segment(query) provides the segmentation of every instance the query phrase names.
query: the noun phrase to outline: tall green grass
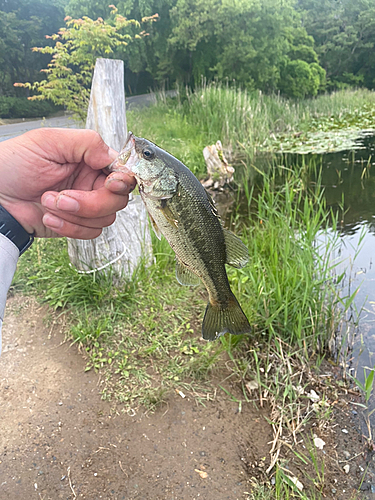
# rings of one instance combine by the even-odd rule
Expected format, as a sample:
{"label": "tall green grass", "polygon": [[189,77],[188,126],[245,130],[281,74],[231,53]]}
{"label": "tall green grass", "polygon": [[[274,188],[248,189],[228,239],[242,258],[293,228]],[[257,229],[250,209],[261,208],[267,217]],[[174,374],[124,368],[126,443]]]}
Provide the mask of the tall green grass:
{"label": "tall green grass", "polygon": [[[221,140],[229,160],[236,165],[253,163],[257,152],[274,149],[275,139],[279,136],[291,135],[309,130],[312,125],[319,128],[319,120],[324,119],[326,128],[327,122],[340,120],[343,127],[346,119],[351,124],[355,118],[360,126],[361,112],[365,107],[373,109],[375,104],[375,93],[367,90],[347,90],[319,96],[313,99],[298,101],[288,100],[278,95],[268,96],[260,92],[250,93],[244,90],[227,85],[211,83],[205,84],[193,91],[179,88],[176,99],[167,99],[164,94],[160,94],[155,105],[141,112],[132,110],[128,115],[128,127],[137,135],[148,138],[178,157],[182,161],[197,175],[201,176],[205,175],[205,166],[201,152],[205,146]],[[369,125],[366,120],[364,128]]]}
{"label": "tall green grass", "polygon": [[[133,357],[132,369],[146,374],[144,388],[154,389],[180,382],[188,377],[205,377],[223,351],[240,358],[245,355],[241,349],[236,353],[235,345],[241,338],[224,338],[222,342],[207,344],[201,341],[201,323],[208,295],[203,287],[194,288],[182,287],[175,281],[173,253],[165,241],[153,237],[154,253],[157,261],[149,268],[141,267],[130,281],[124,281],[119,288],[114,287],[108,276],[78,274],[70,265],[64,242],[60,240],[39,240],[21,260],[14,284],[15,289],[34,292],[56,309],[65,309],[71,312],[73,339],[85,346],[91,358],[89,366],[127,373],[125,388],[116,387],[117,394],[125,393],[132,404],[142,391],[140,385],[132,394],[132,384],[129,380],[129,368],[122,364],[122,359]],[[281,169],[281,175],[264,176],[262,188],[256,196],[254,191],[244,193],[249,208],[248,215],[237,222],[237,230],[249,248],[250,262],[243,270],[227,269],[232,288],[246,313],[253,328],[253,334],[242,338],[245,346],[251,346],[255,340],[264,340],[269,344],[276,338],[304,348],[306,356],[315,351],[322,351],[339,318],[335,317],[337,300],[329,254],[335,243],[331,241],[322,253],[316,245],[316,236],[327,225],[327,216],[323,197],[319,187],[313,192],[307,191],[296,171]]]}
{"label": "tall green grass", "polygon": [[313,191],[306,187],[296,172],[282,169],[282,181],[277,171],[265,177],[261,190],[256,195],[254,190],[247,193],[248,211],[248,218],[242,217],[242,239],[249,248],[250,265],[241,270],[230,270],[230,279],[238,294],[249,308],[247,312],[251,316],[257,332],[268,340],[279,337],[289,344],[309,347],[315,349],[322,349],[332,333],[332,329],[336,326],[332,319],[338,300],[337,281],[335,277],[335,269],[330,258],[337,243],[335,233],[331,231],[329,239],[324,241],[324,247],[317,244],[317,236],[326,229],[329,224],[335,226],[337,216],[327,211],[322,190],[318,182]]}

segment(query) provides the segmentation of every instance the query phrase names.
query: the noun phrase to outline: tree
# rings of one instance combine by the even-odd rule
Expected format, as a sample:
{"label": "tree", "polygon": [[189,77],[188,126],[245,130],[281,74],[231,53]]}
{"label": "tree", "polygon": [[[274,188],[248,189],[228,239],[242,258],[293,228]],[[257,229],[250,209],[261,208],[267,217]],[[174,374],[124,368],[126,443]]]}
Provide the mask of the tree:
{"label": "tree", "polygon": [[298,60],[288,62],[282,72],[282,77],[280,83],[280,89],[283,94],[289,97],[304,98],[307,96],[316,96],[321,85],[321,79],[319,71],[320,66],[316,63],[308,64],[306,61]]}
{"label": "tree", "polygon": [[[138,20],[155,13],[159,15],[157,23],[149,29],[150,36],[145,38],[138,44],[133,44],[126,49],[126,53],[117,52],[117,57],[121,57],[125,62],[127,83],[132,89],[147,90],[139,85],[140,78],[150,86],[166,82],[173,83],[177,81],[192,86],[200,84],[201,78],[234,80],[242,86],[252,89],[260,89],[266,91],[276,91],[280,89],[282,71],[288,62],[296,60],[319,65],[317,53],[314,48],[314,40],[301,25],[300,16],[294,8],[294,0],[119,0],[116,4],[120,13]],[[70,0],[66,11],[71,15],[89,15],[93,17],[103,14],[105,7],[105,0]]]}
{"label": "tree", "polygon": [[322,65],[327,73],[328,84],[330,88],[354,85],[365,85],[369,88],[375,88],[375,3],[371,0],[340,0],[298,0],[297,7],[302,16],[303,24],[309,34],[313,36],[318,54]]}
{"label": "tree", "polygon": [[[318,58],[314,48],[314,40],[300,24],[299,16],[294,9],[292,1],[266,0],[177,0],[176,6],[171,9],[172,30],[168,40],[167,60],[171,63],[164,68],[171,74],[182,76],[185,83],[194,84],[202,77],[234,80],[244,87],[276,92],[282,86],[281,73],[288,63],[294,60],[301,60],[307,64],[318,63]],[[303,93],[310,94],[308,90],[304,89]]]}
{"label": "tree", "polygon": [[23,61],[23,52],[21,44],[19,42],[19,33],[20,25],[14,13],[7,13],[0,10],[0,66],[1,70],[0,75],[0,94],[6,92],[8,88],[11,88],[12,84],[15,80],[17,73],[17,69]]}
{"label": "tree", "polygon": [[[123,59],[125,67],[126,88],[131,93],[146,92],[158,82],[162,81],[166,73],[160,74],[159,65],[161,60],[165,61],[165,56],[167,49],[167,40],[170,33],[170,10],[176,0],[120,0],[115,3],[120,15],[140,21],[145,17],[150,17],[158,14],[157,23],[153,23],[147,26],[148,36],[143,37],[137,44],[130,44],[125,51],[119,51],[116,57]],[[66,13],[73,17],[90,16],[93,20],[100,16],[108,22],[108,15],[107,0],[70,0],[66,8]]]}
{"label": "tree", "polygon": [[22,80],[36,80],[39,76],[39,71],[46,63],[45,56],[31,52],[31,47],[37,44],[44,45],[48,43],[44,35],[58,29],[62,24],[64,15],[63,6],[58,1],[36,0],[15,0],[11,2],[0,0],[0,94],[15,94],[13,83]]}
{"label": "tree", "polygon": [[[49,38],[55,42],[54,46],[36,47],[32,51],[53,55],[47,69],[42,70],[47,76],[46,80],[34,83],[20,83],[16,86],[26,87],[39,93],[28,99],[49,99],[58,105],[63,105],[82,120],[86,118],[91,82],[96,59],[103,56],[108,57],[114,55],[116,49],[126,47],[132,39],[131,35],[126,32],[130,25],[140,28],[140,22],[133,20],[129,20],[118,14],[116,7],[112,6],[110,22],[105,22],[101,17],[95,21],[85,16],[81,19],[66,18],[66,28],[62,28],[58,33],[54,34]],[[134,37],[141,38],[146,32],[142,32]],[[152,17],[143,21],[153,21]]]}

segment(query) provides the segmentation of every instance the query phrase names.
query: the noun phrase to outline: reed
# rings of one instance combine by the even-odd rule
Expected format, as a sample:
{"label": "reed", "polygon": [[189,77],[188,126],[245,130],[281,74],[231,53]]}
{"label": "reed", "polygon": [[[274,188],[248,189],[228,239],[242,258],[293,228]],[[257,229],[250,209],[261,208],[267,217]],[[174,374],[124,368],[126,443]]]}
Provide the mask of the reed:
{"label": "reed", "polygon": [[319,128],[319,122],[323,119],[325,130],[332,121],[335,126],[338,119],[342,127],[352,125],[356,119],[360,128],[362,118],[367,129],[369,117],[362,110],[373,110],[375,102],[375,93],[367,90],[346,90],[298,101],[287,100],[279,95],[265,95],[260,92],[251,92],[219,83],[204,84],[193,91],[189,89],[178,89],[176,98],[168,98],[160,92],[155,105],[141,112],[131,111],[128,115],[129,126],[134,133],[148,138],[169,151],[180,159],[198,176],[203,176],[206,170],[201,151],[206,145],[214,143],[220,138],[231,162],[236,165],[253,163],[258,152],[275,149],[278,139],[305,132],[312,127]]}
{"label": "reed", "polygon": [[[339,239],[335,230],[338,214],[327,209],[317,165],[293,165],[289,168],[274,165],[269,174],[261,174],[257,188],[245,184],[237,199],[237,207],[232,213],[232,218],[226,222],[235,229],[249,249],[250,264],[239,271],[228,267],[228,274],[232,286],[250,320],[257,338],[268,342],[275,338],[280,338],[289,344],[307,348],[305,354],[309,356],[312,352],[323,352],[338,326],[341,316],[350,305],[350,297],[341,297],[340,281],[336,258]],[[316,180],[312,185],[308,181],[308,168]]]}
{"label": "reed", "polygon": [[[271,424],[287,429],[290,422],[295,422],[298,430],[304,424],[301,398],[296,386],[296,374],[301,385],[310,366],[319,364],[353,297],[342,297],[338,286],[342,278],[336,273],[336,263],[332,259],[337,243],[334,231],[338,215],[327,210],[319,177],[319,166],[308,161],[290,165],[274,163],[263,170],[257,170],[257,185],[244,182],[242,190],[238,190],[236,205],[230,225],[249,248],[250,263],[240,271],[228,267],[228,275],[232,288],[248,317],[253,329],[252,334],[238,337],[224,335],[218,342],[202,343],[200,328],[207,299],[203,287],[181,287],[175,280],[173,253],[164,239],[153,238],[155,261],[150,267],[140,266],[132,280],[124,281],[121,287],[114,289],[110,277],[79,275],[70,266],[65,242],[61,240],[39,240],[21,257],[12,292],[34,293],[67,317],[71,338],[87,352],[87,369],[101,369],[105,383],[103,397],[118,399],[128,410],[144,406],[151,408],[162,402],[167,391],[176,388],[207,401],[211,398],[213,372],[235,381],[243,390],[242,399],[238,399],[239,408],[249,400],[246,384],[256,379],[260,401],[267,399],[272,409],[277,407],[278,420]],[[161,99],[154,107],[129,114],[129,123],[134,133],[153,140],[186,163],[194,172],[204,174],[204,164],[201,151],[205,145],[222,139],[234,153],[242,153],[243,168],[247,176],[253,167],[252,158],[260,144],[272,133],[296,130],[320,113],[353,113],[374,98],[370,92],[343,92],[300,103],[287,102],[279,96],[270,97],[212,84],[194,92],[184,91],[175,100]],[[276,458],[273,464],[276,468],[276,488],[261,486],[247,497],[254,499],[320,498],[320,492],[298,493],[280,468]],[[323,482],[320,464],[314,481]],[[316,182],[312,185],[308,180],[312,173]]]}

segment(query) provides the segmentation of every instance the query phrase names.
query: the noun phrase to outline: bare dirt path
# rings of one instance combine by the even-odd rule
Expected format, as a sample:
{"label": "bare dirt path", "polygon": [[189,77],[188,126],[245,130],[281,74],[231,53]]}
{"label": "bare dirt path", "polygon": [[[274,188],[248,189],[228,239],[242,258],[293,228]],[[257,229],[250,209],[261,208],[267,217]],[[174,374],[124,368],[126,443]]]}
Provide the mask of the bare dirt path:
{"label": "bare dirt path", "polygon": [[188,398],[183,399],[177,394],[153,414],[140,413],[133,416],[114,411],[110,403],[101,400],[98,387],[98,375],[92,371],[84,373],[85,363],[75,347],[64,341],[64,333],[57,327],[47,327],[43,319],[48,311],[31,298],[21,296],[9,299],[3,331],[3,353],[0,359],[0,500],[112,499],[192,500],[243,499],[249,487],[249,477],[244,470],[242,456],[266,457],[272,435],[264,417],[248,404],[239,414],[237,404],[218,400],[203,406]]}

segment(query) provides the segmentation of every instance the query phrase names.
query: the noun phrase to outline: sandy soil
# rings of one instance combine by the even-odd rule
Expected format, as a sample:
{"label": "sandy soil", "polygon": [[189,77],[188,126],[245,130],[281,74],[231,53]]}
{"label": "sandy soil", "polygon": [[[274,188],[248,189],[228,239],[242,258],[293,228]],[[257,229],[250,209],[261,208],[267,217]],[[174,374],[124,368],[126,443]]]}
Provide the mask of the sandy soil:
{"label": "sandy soil", "polygon": [[[34,299],[20,296],[9,299],[3,331],[3,354],[0,358],[0,500],[113,499],[191,500],[201,498],[206,500],[245,499],[250,487],[251,479],[269,460],[269,451],[272,432],[263,413],[250,404],[246,405],[238,413],[238,404],[218,399],[203,406],[188,397],[184,399],[177,394],[170,395],[168,402],[152,414],[140,412],[133,416],[122,412],[101,399],[98,386],[100,376],[93,371],[85,372],[85,362],[76,347],[65,341],[62,327],[47,326],[44,319],[49,310],[37,304]],[[348,449],[352,457],[363,448],[359,431],[345,435],[341,434],[341,427],[352,425],[349,412],[339,410],[339,427],[329,431],[327,439],[339,458],[342,449]],[[353,460],[351,476],[343,473],[340,466],[326,471],[333,476],[327,481],[326,498],[347,499],[358,483],[357,465]],[[370,491],[365,498],[372,498]]]}
{"label": "sandy soil", "polygon": [[218,400],[205,407],[188,398],[183,399],[177,394],[171,396],[168,403],[152,414],[139,413],[134,416],[115,412],[109,403],[101,400],[98,388],[98,375],[92,371],[84,373],[85,363],[75,347],[64,341],[64,334],[56,328],[47,328],[42,320],[47,311],[30,298],[12,299],[8,302],[6,318],[3,330],[3,354],[0,359],[0,499],[34,499],[48,500],[82,498],[93,500],[100,499],[232,499],[243,498],[249,479],[244,469],[241,453],[248,447],[248,438],[244,439],[244,428],[251,429],[251,442],[256,456],[267,456],[272,433],[265,419],[248,405],[238,414],[238,404]]}

